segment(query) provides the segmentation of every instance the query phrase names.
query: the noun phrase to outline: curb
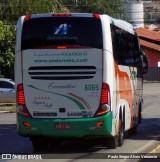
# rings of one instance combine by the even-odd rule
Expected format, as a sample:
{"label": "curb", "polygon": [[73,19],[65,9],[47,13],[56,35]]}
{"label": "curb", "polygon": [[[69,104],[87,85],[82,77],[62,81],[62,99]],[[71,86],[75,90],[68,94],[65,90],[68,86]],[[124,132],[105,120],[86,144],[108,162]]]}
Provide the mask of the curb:
{"label": "curb", "polygon": [[10,113],[10,111],[0,111],[0,114],[5,113]]}
{"label": "curb", "polygon": [[0,111],[0,114],[9,113],[14,113],[16,112],[8,111]]}

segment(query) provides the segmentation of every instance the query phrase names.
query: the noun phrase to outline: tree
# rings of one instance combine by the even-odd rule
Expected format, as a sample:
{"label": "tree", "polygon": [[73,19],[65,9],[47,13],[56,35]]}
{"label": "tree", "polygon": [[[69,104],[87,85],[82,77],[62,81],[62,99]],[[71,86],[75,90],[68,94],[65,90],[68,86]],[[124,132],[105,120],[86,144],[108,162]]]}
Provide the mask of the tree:
{"label": "tree", "polygon": [[70,11],[75,12],[81,12],[92,13],[107,14],[113,17],[128,20],[128,17],[127,17],[125,8],[124,8],[122,0],[90,0],[69,0],[71,1],[66,0],[64,4],[67,6]]}
{"label": "tree", "polygon": [[15,41],[15,33],[16,29],[14,25],[4,25],[1,20],[0,23],[0,65],[1,77],[6,77],[13,78],[14,74],[14,70],[13,72],[14,66],[14,57]]}
{"label": "tree", "polygon": [[3,77],[8,77],[13,79],[14,77],[14,61],[15,45],[15,41],[16,29],[15,25],[17,21],[20,16],[29,14],[38,13],[42,13],[61,12],[68,12],[67,8],[63,6],[61,0],[9,0],[5,0],[4,2],[0,4],[1,21],[0,22],[0,73],[1,71],[0,76]]}
{"label": "tree", "polygon": [[57,13],[76,12],[90,12],[94,13],[107,14],[114,17],[119,18],[125,17],[124,18],[126,19],[125,11],[122,3],[121,0],[68,0],[4,0],[6,1],[1,1],[0,6],[1,19],[0,26],[0,65],[1,75],[5,77],[9,77],[13,78],[14,73],[13,69],[14,65],[14,61],[15,33],[15,25],[19,17],[23,15],[33,14],[40,13],[50,13],[52,12]]}
{"label": "tree", "polygon": [[9,23],[15,24],[20,16],[25,15],[32,14],[43,13],[60,12],[68,12],[68,9],[62,4],[62,0],[10,0],[3,2],[0,7],[1,16],[1,20],[6,24],[11,24]]}

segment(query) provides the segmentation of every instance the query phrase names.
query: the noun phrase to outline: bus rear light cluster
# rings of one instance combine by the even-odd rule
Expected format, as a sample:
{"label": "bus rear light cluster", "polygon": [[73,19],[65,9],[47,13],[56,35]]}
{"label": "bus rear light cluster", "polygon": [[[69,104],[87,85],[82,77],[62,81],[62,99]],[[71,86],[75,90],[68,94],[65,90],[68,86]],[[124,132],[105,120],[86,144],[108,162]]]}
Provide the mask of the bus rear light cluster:
{"label": "bus rear light cluster", "polygon": [[111,103],[110,98],[110,89],[108,84],[104,83],[102,85],[101,96],[100,105],[96,113],[95,112],[95,116],[99,116],[107,114],[111,109],[111,105],[110,107]]}
{"label": "bus rear light cluster", "polygon": [[17,111],[20,115],[28,117],[30,117],[30,114],[27,109],[25,99],[24,93],[23,84],[18,84],[17,87]]}

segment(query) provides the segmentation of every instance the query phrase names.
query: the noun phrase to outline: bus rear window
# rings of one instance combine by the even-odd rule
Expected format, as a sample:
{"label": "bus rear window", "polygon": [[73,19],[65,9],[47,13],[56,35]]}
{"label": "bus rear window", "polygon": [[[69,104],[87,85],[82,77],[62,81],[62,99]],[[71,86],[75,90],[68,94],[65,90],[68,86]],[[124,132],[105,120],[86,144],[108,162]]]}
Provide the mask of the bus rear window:
{"label": "bus rear window", "polygon": [[27,49],[40,48],[46,48],[49,46],[60,46],[64,45],[69,46],[80,46],[103,49],[102,32],[101,21],[102,20],[91,17],[51,17],[49,18],[33,18],[26,21],[24,21],[22,33],[22,40],[21,49],[23,50]]}

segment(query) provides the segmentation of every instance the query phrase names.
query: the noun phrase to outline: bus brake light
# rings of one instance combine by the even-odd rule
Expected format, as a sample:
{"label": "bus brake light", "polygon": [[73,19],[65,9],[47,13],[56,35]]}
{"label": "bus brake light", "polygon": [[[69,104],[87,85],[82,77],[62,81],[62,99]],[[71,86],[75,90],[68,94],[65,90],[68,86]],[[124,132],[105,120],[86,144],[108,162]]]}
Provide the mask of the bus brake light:
{"label": "bus brake light", "polygon": [[104,83],[102,85],[101,96],[100,105],[96,113],[95,112],[95,116],[99,116],[107,114],[111,109],[110,104],[111,103],[110,98],[110,89],[108,84]]}
{"label": "bus brake light", "polygon": [[53,16],[71,16],[71,14],[62,14],[57,13],[53,14]]}
{"label": "bus brake light", "polygon": [[18,84],[17,87],[17,111],[20,115],[24,116],[29,117],[31,116],[27,109],[25,99],[24,93],[23,84]]}
{"label": "bus brake light", "polygon": [[24,94],[23,85],[21,84],[20,83],[17,87],[17,93],[18,105],[25,105],[25,101]]}

